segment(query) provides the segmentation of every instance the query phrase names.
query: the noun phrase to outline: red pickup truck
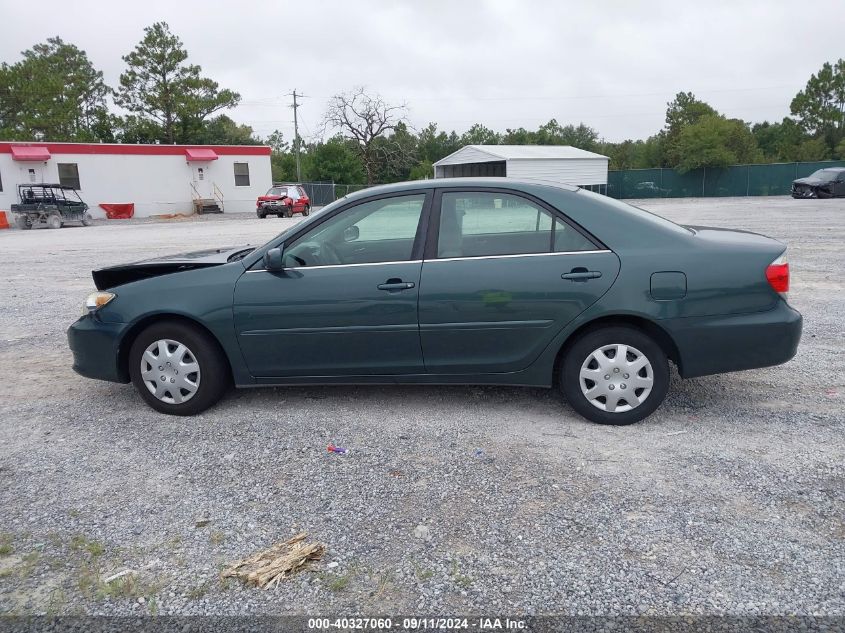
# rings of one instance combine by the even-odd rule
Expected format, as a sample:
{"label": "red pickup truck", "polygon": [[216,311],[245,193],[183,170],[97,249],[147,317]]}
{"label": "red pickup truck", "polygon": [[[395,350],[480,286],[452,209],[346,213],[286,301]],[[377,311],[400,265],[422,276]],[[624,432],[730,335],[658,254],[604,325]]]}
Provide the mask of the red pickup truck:
{"label": "red pickup truck", "polygon": [[258,197],[256,204],[256,213],[259,218],[265,218],[269,215],[290,218],[296,213],[300,213],[304,216],[310,215],[310,200],[302,186],[298,184],[275,184],[265,195]]}

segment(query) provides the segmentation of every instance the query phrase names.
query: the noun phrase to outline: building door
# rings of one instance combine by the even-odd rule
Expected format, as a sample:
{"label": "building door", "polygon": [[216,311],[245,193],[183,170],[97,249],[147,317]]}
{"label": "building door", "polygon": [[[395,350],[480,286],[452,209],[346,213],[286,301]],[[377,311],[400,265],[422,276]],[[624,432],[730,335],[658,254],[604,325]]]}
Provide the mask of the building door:
{"label": "building door", "polygon": [[44,182],[44,172],[42,163],[28,163],[20,167],[21,176],[20,174],[20,184],[25,184],[40,183]]}
{"label": "building door", "polygon": [[202,199],[213,199],[213,187],[208,172],[208,166],[204,164],[192,166],[192,182],[194,190],[194,197]]}

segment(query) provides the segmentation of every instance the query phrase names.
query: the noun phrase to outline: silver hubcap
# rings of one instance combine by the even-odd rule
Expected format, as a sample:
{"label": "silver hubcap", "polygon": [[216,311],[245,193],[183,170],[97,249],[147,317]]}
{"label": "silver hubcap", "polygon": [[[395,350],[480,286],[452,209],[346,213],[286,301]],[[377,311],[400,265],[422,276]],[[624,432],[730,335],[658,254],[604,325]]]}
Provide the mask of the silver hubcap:
{"label": "silver hubcap", "polygon": [[610,344],[595,350],[586,358],[580,370],[579,381],[582,392],[591,404],[601,410],[616,413],[630,411],[643,403],[651,392],[654,382],[653,369],[647,357],[634,347],[622,344]]}
{"label": "silver hubcap", "polygon": [[141,376],[147,388],[160,401],[170,404],[179,404],[190,400],[198,390],[201,376],[200,368],[196,358],[189,348],[180,342],[168,339],[154,341],[143,353],[140,364]]}

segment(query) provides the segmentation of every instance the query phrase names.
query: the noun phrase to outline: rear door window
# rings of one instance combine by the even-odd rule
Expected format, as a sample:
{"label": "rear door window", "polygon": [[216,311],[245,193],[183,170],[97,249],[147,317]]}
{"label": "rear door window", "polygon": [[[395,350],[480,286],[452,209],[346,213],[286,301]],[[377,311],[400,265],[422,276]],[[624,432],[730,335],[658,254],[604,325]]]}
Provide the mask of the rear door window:
{"label": "rear door window", "polygon": [[450,192],[442,194],[437,258],[476,257],[591,250],[596,247],[576,229],[556,217],[549,211],[529,200],[517,195],[495,192]]}

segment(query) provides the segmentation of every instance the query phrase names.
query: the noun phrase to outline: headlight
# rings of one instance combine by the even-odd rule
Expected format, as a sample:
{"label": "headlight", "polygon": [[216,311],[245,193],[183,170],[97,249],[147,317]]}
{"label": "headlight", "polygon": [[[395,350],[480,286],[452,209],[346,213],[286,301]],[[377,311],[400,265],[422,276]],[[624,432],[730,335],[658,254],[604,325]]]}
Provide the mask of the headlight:
{"label": "headlight", "polygon": [[117,296],[113,293],[107,292],[98,292],[91,293],[86,299],[83,310],[83,315],[98,310],[113,300]]}

